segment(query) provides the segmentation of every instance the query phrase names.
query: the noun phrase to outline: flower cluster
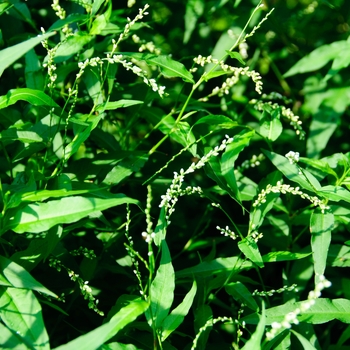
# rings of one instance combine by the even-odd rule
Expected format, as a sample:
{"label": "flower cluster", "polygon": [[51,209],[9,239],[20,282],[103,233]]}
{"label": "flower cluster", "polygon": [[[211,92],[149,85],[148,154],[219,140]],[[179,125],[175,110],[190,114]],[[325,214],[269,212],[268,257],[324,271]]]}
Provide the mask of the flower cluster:
{"label": "flower cluster", "polygon": [[155,46],[155,45],[152,41],[148,42],[144,41],[146,40],[141,40],[140,37],[135,34],[131,36],[133,40],[136,44],[140,44],[139,50],[137,51],[141,52],[148,51],[157,55],[159,55],[161,54],[161,50]]}
{"label": "flower cluster", "polygon": [[300,158],[300,156],[299,152],[289,151],[291,152],[289,152],[284,156],[289,160],[290,164],[294,164],[298,162]]}
{"label": "flower cluster", "polygon": [[97,67],[96,66],[100,65],[101,68],[103,64],[103,61],[98,57],[94,57],[90,59],[86,59],[84,62],[80,62],[78,63],[79,71],[76,76],[77,79],[79,79],[83,74],[87,66]]}
{"label": "flower cluster", "polygon": [[50,258],[49,261],[49,266],[54,268],[59,272],[63,269],[67,271],[68,275],[71,279],[73,281],[78,283],[80,289],[83,296],[85,300],[88,300],[88,307],[101,316],[104,316],[104,313],[97,308],[97,303],[98,305],[99,300],[94,297],[92,293],[93,293],[91,288],[92,287],[88,286],[89,281],[84,281],[81,277],[72,270],[67,267],[59,260],[55,258]]}
{"label": "flower cluster", "polygon": [[217,146],[205,155],[196,163],[192,163],[187,170],[181,169],[179,173],[174,172],[174,177],[170,186],[167,190],[166,194],[161,196],[161,202],[159,207],[165,207],[167,214],[166,218],[168,220],[170,216],[175,210],[174,208],[179,196],[196,193],[201,194],[202,191],[200,187],[188,187],[184,190],[181,189],[182,184],[186,175],[202,168],[209,161],[212,156],[218,156],[220,152],[225,150],[228,144],[232,143],[234,139],[226,135],[220,146]]}
{"label": "flower cluster", "polygon": [[163,98],[165,87],[166,86],[159,86],[156,81],[155,79],[149,79],[147,76],[147,72],[144,71],[139,67],[131,62],[127,61],[128,60],[123,59],[123,55],[115,55],[111,56],[111,54],[108,54],[106,59],[107,59],[109,63],[119,63],[123,65],[123,66],[126,70],[130,70],[136,75],[142,78],[144,83],[151,87],[154,92],[158,92],[159,96]]}
{"label": "flower cluster", "polygon": [[144,238],[145,242],[150,244],[153,240],[155,238],[156,234],[153,232],[150,234],[144,231],[144,232],[141,233],[142,237]]}
{"label": "flower cluster", "polygon": [[137,0],[128,0],[127,5],[128,8],[130,8],[135,5],[136,1]]}
{"label": "flower cluster", "polygon": [[[248,44],[245,42],[240,42],[238,46],[239,52],[239,53],[243,59],[247,59],[248,57],[248,51],[247,53],[248,48]],[[234,34],[233,30],[231,29],[229,29],[228,32],[227,32],[230,38],[236,40],[238,37],[238,35]]]}
{"label": "flower cluster", "polygon": [[315,304],[315,300],[319,298],[322,290],[331,286],[331,282],[329,281],[322,275],[319,279],[319,281],[312,292],[311,290],[306,301],[301,302],[300,307],[291,312],[286,314],[282,322],[273,322],[271,325],[271,329],[266,335],[267,340],[271,340],[282,330],[291,328],[292,324],[299,324],[298,315],[308,310],[311,306]]}
{"label": "flower cluster", "polygon": [[250,235],[257,244],[258,240],[262,238],[263,237],[263,233],[259,233],[258,231],[254,231],[250,233]]}
{"label": "flower cluster", "polygon": [[237,167],[236,171],[242,172],[242,171],[250,168],[254,168],[260,165],[262,160],[266,159],[265,158],[265,157],[262,153],[257,156],[258,155],[253,155],[251,159],[247,160],[244,161],[241,165],[242,166]]}
{"label": "flower cluster", "polygon": [[232,230],[231,231],[227,225],[225,228],[222,228],[218,226],[215,228],[218,229],[222,235],[223,234],[225,237],[229,237],[233,239],[233,240],[237,239],[237,236]]}
{"label": "flower cluster", "polygon": [[[197,347],[197,343],[200,336],[208,327],[212,327],[214,325],[219,322],[227,322],[233,324],[234,322],[234,321],[231,317],[227,317],[223,316],[225,317],[219,317],[214,319],[210,319],[201,327],[196,335],[196,337],[194,338],[191,350],[193,350]],[[239,323],[238,320],[235,320],[235,323]]]}
{"label": "flower cluster", "polygon": [[55,12],[56,16],[57,16],[61,19],[65,19],[66,17],[66,11],[60,6],[59,1],[59,0],[53,0],[53,2],[51,6]]}
{"label": "flower cluster", "polygon": [[87,258],[89,259],[93,259],[97,257],[96,256],[93,250],[90,250],[85,247],[82,247],[82,246],[77,249],[72,251],[70,251],[70,254],[74,256],[82,255]]}
{"label": "flower cluster", "polygon": [[289,292],[293,291],[298,292],[298,289],[296,289],[297,285],[295,284],[294,284],[290,286],[285,286],[276,290],[272,289],[273,290],[258,292],[260,291],[256,290],[251,294],[254,296],[262,296],[262,297],[266,296],[270,297],[274,295],[276,293],[280,293]]}
{"label": "flower cluster", "polygon": [[[123,32],[120,35],[118,39],[118,41],[113,41],[113,48],[112,52],[115,52],[119,43],[127,37],[132,27],[137,21],[141,20],[144,16],[148,15],[148,12],[145,11],[149,8],[149,5],[147,3],[142,10],[140,7],[138,15],[132,20],[129,18],[127,18],[128,22],[125,27]],[[131,1],[130,4],[132,3]]]}
{"label": "flower cluster", "polygon": [[220,88],[219,85],[213,89],[211,94],[206,97],[202,98],[201,101],[207,101],[211,97],[215,95],[221,97],[225,94],[229,94],[229,89],[233,86],[238,82],[240,77],[245,75],[251,78],[255,84],[255,89],[260,95],[262,92],[262,79],[259,73],[253,70],[251,72],[248,67],[236,67],[230,66],[224,62],[214,58],[211,56],[204,57],[200,55],[193,59],[196,64],[202,66],[202,67],[207,64],[214,64],[220,66],[222,70],[228,74],[233,74],[232,76],[227,78]]}
{"label": "flower cluster", "polygon": [[[56,69],[56,66],[54,62],[54,58],[58,47],[57,45],[51,49],[49,49],[48,42],[47,40],[43,40],[41,43],[43,47],[47,50],[47,55],[48,59],[46,64],[45,62],[42,67],[47,68],[48,72],[49,83],[48,84],[48,88],[51,89],[55,87],[55,82],[57,78],[57,74],[55,73]],[[44,34],[45,32],[44,28],[41,28],[42,33]]]}
{"label": "flower cluster", "polygon": [[308,200],[315,206],[319,207],[323,214],[329,207],[322,200],[315,196],[311,196],[301,191],[299,187],[293,187],[286,184],[282,184],[279,180],[275,186],[269,185],[258,194],[258,198],[256,200],[253,204],[253,207],[256,207],[266,202],[266,198],[269,193],[280,193],[284,194],[289,193],[293,195],[297,195],[304,199]]}
{"label": "flower cluster", "polygon": [[281,106],[277,103],[272,103],[271,101],[265,102],[254,99],[249,102],[254,105],[254,108],[260,111],[264,110],[266,105],[270,106],[272,109],[279,110],[282,116],[289,120],[290,121],[290,125],[294,128],[296,134],[299,136],[300,140],[304,139],[306,134],[301,125],[302,125],[302,121],[299,120],[299,116],[294,115],[290,108],[286,108],[285,106]]}

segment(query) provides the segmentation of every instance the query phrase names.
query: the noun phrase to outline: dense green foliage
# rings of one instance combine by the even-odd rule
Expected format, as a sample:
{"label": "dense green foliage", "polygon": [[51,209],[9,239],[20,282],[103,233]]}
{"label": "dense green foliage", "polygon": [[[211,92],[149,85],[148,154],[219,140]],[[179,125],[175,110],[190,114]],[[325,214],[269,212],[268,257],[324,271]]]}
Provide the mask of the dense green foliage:
{"label": "dense green foliage", "polygon": [[350,199],[349,88],[350,40],[349,6],[346,1],[276,0],[214,0],[114,1],[110,0],[0,1],[0,268],[0,349],[245,349],[347,349],[350,342],[350,277],[344,273],[350,265]]}

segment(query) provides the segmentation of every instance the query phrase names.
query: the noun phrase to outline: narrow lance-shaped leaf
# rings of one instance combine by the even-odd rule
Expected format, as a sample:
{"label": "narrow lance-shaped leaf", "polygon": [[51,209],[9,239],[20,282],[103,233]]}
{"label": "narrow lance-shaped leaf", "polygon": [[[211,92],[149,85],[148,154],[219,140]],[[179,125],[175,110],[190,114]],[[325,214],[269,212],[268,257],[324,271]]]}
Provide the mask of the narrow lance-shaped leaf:
{"label": "narrow lance-shaped leaf", "polygon": [[206,261],[202,262],[195,266],[184,269],[176,272],[176,278],[192,277],[197,275],[203,277],[210,275],[217,274],[223,271],[228,271],[228,270],[232,272],[232,274],[240,272],[246,269],[251,269],[254,265],[250,261],[246,261],[237,257],[231,257],[227,258],[218,258],[208,262]]}
{"label": "narrow lance-shaped leaf", "polygon": [[[320,324],[328,322],[335,319],[348,324],[350,323],[350,300],[344,299],[339,299],[317,298],[315,302],[309,309],[298,315],[299,322],[303,322],[315,324]],[[282,322],[287,314],[301,308],[302,301],[300,302],[288,302],[282,305],[270,308],[266,310],[266,324],[270,325],[274,322]],[[258,315],[256,313],[243,317],[240,321],[244,321],[248,324],[257,324],[259,320]]]}
{"label": "narrow lance-shaped leaf", "polygon": [[313,256],[314,267],[315,273],[315,284],[319,283],[319,277],[324,274],[328,255],[328,251],[330,246],[331,240],[331,232],[333,228],[334,224],[334,214],[327,212],[322,214],[319,209],[315,209],[311,216],[310,220],[311,240],[311,245]]}
{"label": "narrow lance-shaped leaf", "polygon": [[254,239],[250,236],[249,236],[238,242],[238,248],[242,251],[245,256],[259,267],[261,268],[264,267],[264,263],[257,245]]}
{"label": "narrow lance-shaped leaf", "polygon": [[226,149],[221,158],[221,170],[222,174],[235,195],[236,199],[241,203],[241,198],[240,193],[238,189],[236,180],[234,172],[234,164],[240,153],[245,147],[249,145],[251,139],[254,135],[254,131],[248,130],[250,131],[244,130],[238,134],[234,136],[234,141],[228,145]]}
{"label": "narrow lance-shaped leaf", "polygon": [[130,198],[122,194],[119,194],[112,198],[79,197],[81,196],[63,198],[59,200],[53,200],[46,203],[36,203],[30,204],[19,210],[17,210],[13,216],[8,218],[5,226],[4,231],[11,229],[17,233],[30,232],[37,233],[45,231],[58,224],[70,223],[75,222],[85,217],[94,212],[104,210],[119,205],[128,203],[133,204],[138,204],[138,201]]}
{"label": "narrow lance-shaped leaf", "polygon": [[130,304],[124,307],[117,313],[113,316],[109,322],[102,325],[96,328],[88,333],[81,336],[75,339],[64,345],[59,346],[54,350],[94,350],[98,349],[106,342],[118,333],[122,329],[127,325],[134,321],[137,317],[146,311],[149,305],[144,301],[139,299],[130,302]]}
{"label": "narrow lance-shaped leaf", "polygon": [[254,311],[258,311],[259,307],[255,300],[250,292],[243,283],[239,282],[235,282],[227,285],[225,287],[226,292],[230,295],[236,300],[240,303],[245,305]]}
{"label": "narrow lance-shaped leaf", "polygon": [[36,90],[27,88],[21,88],[9,90],[6,95],[0,97],[0,109],[5,108],[16,103],[17,101],[22,100],[26,101],[32,105],[39,106],[45,106],[54,107],[58,106],[50,97],[40,90]]}
{"label": "narrow lance-shaped leaf", "polygon": [[163,240],[161,244],[162,254],[160,264],[155,277],[151,285],[150,292],[150,307],[146,315],[150,325],[154,324],[155,329],[160,329],[164,320],[168,314],[174,299],[175,279],[175,274],[171,259],[170,252],[165,240]]}
{"label": "narrow lance-shaped leaf", "polygon": [[1,274],[9,282],[4,284],[4,281],[0,281],[0,285],[10,286],[13,287],[34,290],[45,294],[55,298],[59,297],[46,288],[40,283],[28,272],[21,266],[6,257],[0,256],[0,268]]}
{"label": "narrow lance-shaped leaf", "polygon": [[44,40],[56,34],[55,32],[50,32],[52,33],[47,33],[42,35],[38,35],[38,36],[10,47],[4,49],[0,51],[0,76],[2,75],[3,71],[18,59],[23,56],[23,55],[34,47],[39,44]]}
{"label": "narrow lance-shaped leaf", "polygon": [[262,307],[262,313],[257,327],[255,331],[251,336],[242,349],[243,350],[252,350],[261,349],[261,342],[265,329],[265,306],[263,302]]}
{"label": "narrow lance-shaped leaf", "polygon": [[168,56],[163,55],[159,56],[153,54],[131,53],[120,53],[124,55],[132,57],[139,60],[145,60],[149,64],[158,66],[164,76],[172,78],[176,77],[180,77],[185,81],[194,84],[193,75],[187,70],[183,64],[172,59]]}
{"label": "narrow lance-shaped leaf", "polygon": [[196,294],[197,288],[196,282],[194,281],[191,289],[186,295],[183,301],[164,319],[162,329],[162,341],[164,341],[172,332],[176,330],[179,325],[183,322],[184,318],[188,313],[192,305],[194,298]]}
{"label": "narrow lance-shaped leaf", "polygon": [[304,169],[302,173],[299,172],[299,169],[296,164],[291,164],[287,158],[280,155],[276,153],[267,151],[263,149],[263,153],[267,156],[276,167],[279,170],[290,180],[297,183],[305,189],[315,192],[321,188],[321,186],[319,182],[311,173]]}

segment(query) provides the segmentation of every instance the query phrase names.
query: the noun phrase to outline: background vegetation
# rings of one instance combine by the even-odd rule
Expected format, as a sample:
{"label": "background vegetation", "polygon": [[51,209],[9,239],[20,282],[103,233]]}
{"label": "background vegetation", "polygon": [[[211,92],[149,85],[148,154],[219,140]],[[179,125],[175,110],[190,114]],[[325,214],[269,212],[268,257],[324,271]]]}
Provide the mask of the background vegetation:
{"label": "background vegetation", "polygon": [[346,1],[276,0],[237,0],[143,1],[79,0],[46,2],[9,0],[0,2],[0,210],[0,344],[3,349],[308,349],[347,349],[350,345],[350,279],[346,274],[349,263],[350,182],[349,117],[350,9]]}

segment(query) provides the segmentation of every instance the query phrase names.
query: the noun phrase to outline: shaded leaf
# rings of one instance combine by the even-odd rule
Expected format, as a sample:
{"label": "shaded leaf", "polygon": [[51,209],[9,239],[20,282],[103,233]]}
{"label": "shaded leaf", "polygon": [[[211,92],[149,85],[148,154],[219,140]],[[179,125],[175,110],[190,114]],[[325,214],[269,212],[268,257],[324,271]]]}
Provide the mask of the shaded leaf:
{"label": "shaded leaf", "polygon": [[259,307],[252,295],[242,282],[235,282],[227,285],[225,287],[226,292],[230,295],[237,301],[241,304],[243,304],[248,307],[254,311],[258,311]]}
{"label": "shaded leaf", "polygon": [[162,327],[162,341],[164,341],[172,332],[178,328],[178,327],[183,321],[185,317],[188,313],[192,305],[194,298],[196,294],[197,288],[196,282],[194,281],[190,291],[186,295],[183,301],[164,319]]}
{"label": "shaded leaf", "polygon": [[197,275],[203,277],[211,275],[221,273],[219,272],[230,270],[232,274],[237,273],[245,269],[251,269],[254,265],[249,261],[244,260],[237,257],[230,257],[228,258],[218,258],[208,262],[206,261],[202,262],[195,266],[184,269],[176,272],[176,277],[180,278],[196,276]]}
{"label": "shaded leaf", "polygon": [[55,298],[59,297],[50,291],[35,279],[21,266],[6,257],[0,256],[0,267],[1,275],[9,282],[5,284],[4,281],[0,281],[0,285],[10,286],[12,287],[33,290],[37,291]]}

